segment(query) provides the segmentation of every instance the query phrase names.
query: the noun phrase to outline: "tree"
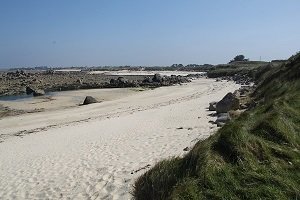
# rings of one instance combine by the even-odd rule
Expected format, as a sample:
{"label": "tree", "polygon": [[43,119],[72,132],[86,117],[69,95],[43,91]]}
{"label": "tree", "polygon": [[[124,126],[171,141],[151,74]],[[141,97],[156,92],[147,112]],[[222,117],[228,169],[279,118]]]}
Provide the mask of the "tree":
{"label": "tree", "polygon": [[245,57],[244,55],[237,55],[234,59],[233,61],[244,61]]}
{"label": "tree", "polygon": [[230,63],[238,61],[249,61],[249,59],[245,59],[245,56],[243,55],[238,55],[234,57],[235,58],[228,63]]}

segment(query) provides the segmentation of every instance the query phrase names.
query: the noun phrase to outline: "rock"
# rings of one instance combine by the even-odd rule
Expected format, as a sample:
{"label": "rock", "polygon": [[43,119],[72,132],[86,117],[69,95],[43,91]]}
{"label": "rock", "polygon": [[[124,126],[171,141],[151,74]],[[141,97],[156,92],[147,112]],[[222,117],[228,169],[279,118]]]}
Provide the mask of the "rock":
{"label": "rock", "polygon": [[117,87],[127,87],[128,85],[128,80],[123,77],[118,77],[118,79],[116,81]]}
{"label": "rock", "polygon": [[157,73],[153,76],[152,81],[155,82],[162,82],[162,76],[159,74]]}
{"label": "rock", "polygon": [[185,151],[189,151],[189,147],[186,147],[182,150]]}
{"label": "rock", "polygon": [[144,78],[143,83],[152,83],[152,81],[151,77],[148,76]]}
{"label": "rock", "polygon": [[230,110],[235,110],[239,109],[239,100],[234,94],[230,93],[227,93],[223,98],[223,99],[216,104],[216,109],[217,113],[225,113],[229,111]]}
{"label": "rock", "polygon": [[41,96],[45,95],[45,91],[43,90],[34,90],[33,92],[33,96]]}
{"label": "rock", "polygon": [[220,122],[225,123],[231,120],[231,118],[229,114],[227,113],[222,113],[218,114],[218,115],[217,119],[215,123],[219,124],[218,123]]}
{"label": "rock", "polygon": [[125,84],[129,81],[123,77],[118,77],[117,82],[118,80],[118,84]]}
{"label": "rock", "polygon": [[138,81],[136,80],[131,80],[133,81],[129,81],[129,86],[132,87],[139,87],[140,86]]}
{"label": "rock", "polygon": [[116,85],[117,84],[117,80],[113,79],[111,79],[110,82],[111,85]]}
{"label": "rock", "polygon": [[83,105],[86,105],[94,103],[98,103],[98,102],[94,97],[90,96],[86,96],[85,101],[84,99]]}
{"label": "rock", "polygon": [[217,125],[217,127],[221,127],[225,125],[226,124],[222,122],[218,122]]}
{"label": "rock", "polygon": [[26,88],[26,94],[29,95],[33,93],[34,91],[35,90],[30,87],[28,85]]}
{"label": "rock", "polygon": [[209,105],[209,111],[216,111],[216,106],[217,102],[213,101],[215,102],[210,102]]}

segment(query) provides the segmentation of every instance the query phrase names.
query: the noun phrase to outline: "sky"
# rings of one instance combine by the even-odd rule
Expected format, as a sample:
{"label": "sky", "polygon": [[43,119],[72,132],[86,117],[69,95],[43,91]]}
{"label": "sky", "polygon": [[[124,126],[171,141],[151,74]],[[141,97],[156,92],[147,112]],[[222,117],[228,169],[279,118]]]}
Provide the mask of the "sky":
{"label": "sky", "polygon": [[238,54],[242,54],[251,60],[259,60],[286,59],[300,50],[300,0],[294,0],[156,0],[4,0],[0,0],[0,67],[29,67],[42,66],[59,67],[82,66],[116,66],[120,65],[147,66],[167,66],[175,63],[190,64],[211,64],[226,63]]}

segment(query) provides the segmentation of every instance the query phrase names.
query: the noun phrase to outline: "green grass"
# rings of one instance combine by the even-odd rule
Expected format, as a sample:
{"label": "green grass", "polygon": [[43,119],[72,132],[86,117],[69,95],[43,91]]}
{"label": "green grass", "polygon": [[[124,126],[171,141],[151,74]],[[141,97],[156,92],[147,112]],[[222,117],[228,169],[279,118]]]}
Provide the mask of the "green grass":
{"label": "green grass", "polygon": [[270,65],[270,63],[257,61],[242,61],[240,62],[236,62],[228,64],[222,65],[218,65],[214,67],[207,71],[207,76],[210,78],[214,78],[226,76],[234,76],[235,74],[246,75],[252,78],[254,78],[254,75],[258,69],[259,68],[261,67]]}
{"label": "green grass", "polygon": [[211,137],[203,141],[199,141],[189,153],[182,158],[176,158],[162,161],[140,177],[135,183],[133,193],[134,199],[260,199],[300,199],[300,54],[289,59],[288,63],[281,66],[261,68],[256,72],[258,86],[252,97],[260,103],[255,108],[242,114],[239,118],[227,124]]}

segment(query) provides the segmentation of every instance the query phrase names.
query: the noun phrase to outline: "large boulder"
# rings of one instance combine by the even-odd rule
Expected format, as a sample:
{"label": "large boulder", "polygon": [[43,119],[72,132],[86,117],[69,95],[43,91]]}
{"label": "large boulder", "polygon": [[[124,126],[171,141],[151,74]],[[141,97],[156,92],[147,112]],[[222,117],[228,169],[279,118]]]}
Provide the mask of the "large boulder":
{"label": "large boulder", "polygon": [[162,82],[162,76],[160,74],[156,73],[156,75],[155,73],[152,79],[153,82],[160,82],[158,83]]}
{"label": "large boulder", "polygon": [[84,99],[83,105],[89,105],[87,104],[97,103],[98,102],[94,97],[90,96],[86,96],[85,101]]}
{"label": "large boulder", "polygon": [[34,90],[33,92],[33,96],[41,96],[45,95],[45,91],[43,90]]}
{"label": "large boulder", "polygon": [[227,93],[223,98],[223,99],[216,104],[216,109],[217,113],[225,113],[231,110],[235,110],[239,109],[239,100],[234,94],[230,93]]}

